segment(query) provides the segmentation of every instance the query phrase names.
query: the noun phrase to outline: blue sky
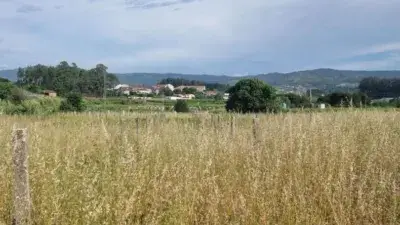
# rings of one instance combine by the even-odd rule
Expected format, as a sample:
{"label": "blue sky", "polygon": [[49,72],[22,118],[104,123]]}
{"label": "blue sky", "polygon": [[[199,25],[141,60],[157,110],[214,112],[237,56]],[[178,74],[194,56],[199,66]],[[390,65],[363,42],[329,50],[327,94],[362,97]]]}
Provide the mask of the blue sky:
{"label": "blue sky", "polygon": [[99,63],[107,64],[110,72],[169,72],[223,74],[233,75],[291,71],[320,68],[329,68],[359,70],[389,70],[400,69],[400,0],[394,0],[205,0],[38,0],[34,1],[14,0],[0,0],[0,69],[8,69],[39,63],[49,65],[54,65],[63,60],[76,63],[81,67],[90,68]]}

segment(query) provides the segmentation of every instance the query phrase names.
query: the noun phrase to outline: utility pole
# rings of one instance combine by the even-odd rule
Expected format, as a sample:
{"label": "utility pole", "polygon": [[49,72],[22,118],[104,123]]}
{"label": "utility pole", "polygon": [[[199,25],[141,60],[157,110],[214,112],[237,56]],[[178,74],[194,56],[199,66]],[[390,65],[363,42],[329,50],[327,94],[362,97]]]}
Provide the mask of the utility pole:
{"label": "utility pole", "polygon": [[103,72],[103,100],[107,99],[106,98],[106,75],[105,71],[101,71]]}

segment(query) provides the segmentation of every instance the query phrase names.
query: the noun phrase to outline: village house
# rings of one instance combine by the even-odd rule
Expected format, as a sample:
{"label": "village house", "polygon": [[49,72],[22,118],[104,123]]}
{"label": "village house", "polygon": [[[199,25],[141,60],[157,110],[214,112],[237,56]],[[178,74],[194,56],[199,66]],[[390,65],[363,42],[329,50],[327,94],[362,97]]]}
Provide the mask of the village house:
{"label": "village house", "polygon": [[212,91],[205,91],[204,94],[209,97],[217,95],[218,93],[218,92],[214,90]]}
{"label": "village house", "polygon": [[197,92],[204,92],[206,90],[206,86],[202,85],[181,85],[183,86],[179,86],[174,89],[178,89],[182,91],[185,88],[193,88],[197,90]]}
{"label": "village house", "polygon": [[152,89],[143,87],[134,87],[130,89],[132,90],[131,91],[138,94],[151,94],[153,92]]}
{"label": "village house", "polygon": [[52,97],[56,97],[57,95],[58,94],[54,91],[50,90],[47,90],[43,91],[43,94],[46,96]]}
{"label": "village house", "polygon": [[169,96],[168,95],[167,99],[172,100],[187,100],[194,99],[195,97],[195,95],[191,94],[185,94],[187,95],[181,94],[177,94],[179,95]]}
{"label": "village house", "polygon": [[127,84],[119,84],[115,86],[114,89],[115,90],[120,90],[122,88],[127,88],[131,87]]}
{"label": "village house", "polygon": [[159,84],[152,86],[152,88],[153,93],[154,93],[158,95],[161,89],[163,88],[167,88],[171,90],[172,91],[174,91],[175,88],[174,87],[172,84]]}
{"label": "village house", "polygon": [[223,99],[226,100],[230,99],[229,98],[229,93],[224,93]]}

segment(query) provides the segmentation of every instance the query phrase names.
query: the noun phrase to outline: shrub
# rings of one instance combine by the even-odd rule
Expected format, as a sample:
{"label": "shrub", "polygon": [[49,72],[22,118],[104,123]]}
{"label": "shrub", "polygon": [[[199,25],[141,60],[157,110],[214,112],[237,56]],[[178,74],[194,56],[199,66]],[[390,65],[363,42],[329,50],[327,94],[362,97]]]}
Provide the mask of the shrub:
{"label": "shrub", "polygon": [[174,105],[174,109],[176,112],[183,113],[188,112],[190,111],[187,103],[185,100],[177,100],[176,104]]}
{"label": "shrub", "polygon": [[84,111],[85,109],[86,108],[82,97],[81,94],[77,93],[71,93],[66,96],[66,99],[61,102],[60,109],[62,111],[76,111],[81,112],[79,111]]}
{"label": "shrub", "polygon": [[15,87],[11,89],[11,93],[10,98],[11,102],[15,104],[21,104],[23,100],[25,100],[27,98],[24,93],[23,89]]}
{"label": "shrub", "polygon": [[2,100],[9,99],[11,95],[11,91],[14,87],[14,85],[10,82],[0,82],[0,99]]}
{"label": "shrub", "polygon": [[[258,79],[252,78],[247,79],[243,79],[239,81],[233,86],[228,90],[229,95],[229,99],[226,103],[225,107],[228,112],[253,113],[266,112],[275,110],[275,105],[274,101],[276,97],[275,95],[276,91],[273,87]],[[269,108],[272,106],[273,108]]]}

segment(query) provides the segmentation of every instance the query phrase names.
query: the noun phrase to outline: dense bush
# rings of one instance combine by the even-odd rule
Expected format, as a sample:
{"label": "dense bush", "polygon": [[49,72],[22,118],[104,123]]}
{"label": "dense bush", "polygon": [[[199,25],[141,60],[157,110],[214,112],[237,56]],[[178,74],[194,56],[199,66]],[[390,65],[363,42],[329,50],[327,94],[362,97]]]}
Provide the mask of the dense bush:
{"label": "dense bush", "polygon": [[80,112],[85,110],[85,105],[81,94],[77,93],[71,93],[66,96],[66,99],[61,102],[60,109],[62,111],[75,111]]}
{"label": "dense bush", "polygon": [[15,104],[21,104],[22,102],[23,101],[27,99],[27,97],[24,92],[24,90],[20,88],[14,87],[15,88],[11,89],[11,94],[9,98],[10,98],[11,102],[13,102]]}
{"label": "dense bush", "polygon": [[382,98],[399,97],[400,95],[400,78],[387,78],[371,77],[367,77],[360,81],[359,88],[360,91],[366,94],[371,98],[376,99]]}
{"label": "dense bush", "polygon": [[4,100],[9,99],[11,95],[11,91],[14,87],[14,85],[10,82],[0,82],[0,100]]}
{"label": "dense bush", "polygon": [[190,110],[186,101],[184,100],[177,100],[176,104],[174,105],[174,109],[175,111],[180,113],[189,112]]}
{"label": "dense bush", "polygon": [[371,101],[370,100],[366,94],[362,93],[351,93],[335,92],[328,95],[321,97],[316,101],[319,103],[326,103],[332,106],[337,107],[341,106],[342,107],[350,107],[348,106],[358,107],[362,106],[369,105]]}
{"label": "dense bush", "polygon": [[311,106],[310,100],[308,97],[299,95],[293,93],[289,93],[284,95],[289,101],[289,105],[287,105],[291,108],[310,108]]}
{"label": "dense bush", "polygon": [[251,79],[243,79],[237,82],[233,87],[229,88],[228,92],[230,97],[226,103],[225,109],[229,112],[252,113],[265,112],[277,109],[276,108],[276,90],[271,86],[258,79],[253,78]]}
{"label": "dense bush", "polygon": [[13,102],[9,101],[2,101],[0,104],[0,111],[5,114],[11,114],[9,115],[20,114],[37,114],[44,115],[54,113],[59,111],[60,105],[61,102],[59,98],[38,98],[36,99],[24,100],[22,101],[18,104],[14,104]]}

